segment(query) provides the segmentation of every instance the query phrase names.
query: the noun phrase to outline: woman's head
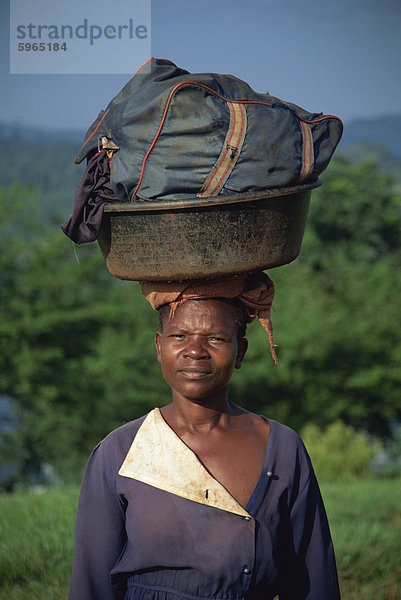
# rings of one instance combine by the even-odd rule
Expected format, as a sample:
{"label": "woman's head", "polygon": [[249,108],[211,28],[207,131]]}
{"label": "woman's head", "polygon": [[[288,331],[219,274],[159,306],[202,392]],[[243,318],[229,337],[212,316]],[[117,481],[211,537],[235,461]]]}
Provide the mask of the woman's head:
{"label": "woman's head", "polygon": [[184,301],[171,315],[169,306],[160,314],[161,328],[156,332],[155,341],[158,359],[161,364],[164,378],[172,390],[174,400],[185,398],[197,402],[226,401],[228,385],[234,369],[239,369],[247,348],[247,340],[241,335],[245,324],[240,308],[225,300],[214,299]]}
{"label": "woman's head", "polygon": [[211,279],[165,282],[141,281],[142,292],[156,311],[166,304],[170,304],[172,315],[175,310],[184,303],[193,300],[220,299],[224,301],[237,300],[244,306],[248,316],[247,322],[251,322],[256,316],[269,335],[270,349],[273,359],[277,364],[277,359],[273,342],[273,330],[270,315],[274,294],[274,285],[271,279],[262,270],[249,274],[240,274]]}

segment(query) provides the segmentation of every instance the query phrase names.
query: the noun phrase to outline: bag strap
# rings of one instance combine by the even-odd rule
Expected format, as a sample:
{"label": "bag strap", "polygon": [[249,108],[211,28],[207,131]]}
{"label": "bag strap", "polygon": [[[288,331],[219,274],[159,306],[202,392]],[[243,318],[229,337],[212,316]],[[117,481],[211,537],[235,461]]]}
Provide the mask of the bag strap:
{"label": "bag strap", "polygon": [[300,183],[306,179],[310,176],[313,170],[314,164],[314,149],[312,132],[310,127],[308,123],[302,120],[299,120],[300,127],[302,136],[302,161],[301,165],[300,174],[297,180],[297,183]]}
{"label": "bag strap", "polygon": [[230,122],[221,152],[216,162],[213,166],[208,176],[199,192],[197,193],[197,197],[202,198],[217,196],[231,173],[236,163],[241,151],[244,142],[247,126],[247,115],[245,105],[235,102],[227,102],[230,113]]}

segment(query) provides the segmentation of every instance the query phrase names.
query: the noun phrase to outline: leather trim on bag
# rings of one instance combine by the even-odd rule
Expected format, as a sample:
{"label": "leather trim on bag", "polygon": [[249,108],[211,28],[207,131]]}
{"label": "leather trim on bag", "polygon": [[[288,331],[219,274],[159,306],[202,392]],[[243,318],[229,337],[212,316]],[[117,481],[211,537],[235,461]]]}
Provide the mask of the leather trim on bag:
{"label": "leather trim on bag", "polygon": [[227,102],[230,113],[230,121],[228,129],[221,153],[205,181],[197,196],[201,198],[210,197],[218,195],[233,169],[241,152],[245,137],[247,125],[247,116],[245,106],[240,103],[234,102]]}

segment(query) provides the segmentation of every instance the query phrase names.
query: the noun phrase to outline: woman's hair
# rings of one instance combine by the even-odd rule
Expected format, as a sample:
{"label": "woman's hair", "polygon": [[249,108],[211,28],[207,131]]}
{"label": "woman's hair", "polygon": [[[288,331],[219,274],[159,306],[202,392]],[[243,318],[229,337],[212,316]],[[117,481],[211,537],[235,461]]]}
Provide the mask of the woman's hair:
{"label": "woman's hair", "polygon": [[[233,319],[237,329],[237,335],[238,339],[245,337],[246,333],[247,323],[250,321],[246,306],[237,298],[201,298],[194,301],[201,301],[213,299],[223,302],[230,307]],[[170,304],[164,304],[158,309],[159,327],[159,331],[163,332],[163,323],[169,318],[171,309]]]}

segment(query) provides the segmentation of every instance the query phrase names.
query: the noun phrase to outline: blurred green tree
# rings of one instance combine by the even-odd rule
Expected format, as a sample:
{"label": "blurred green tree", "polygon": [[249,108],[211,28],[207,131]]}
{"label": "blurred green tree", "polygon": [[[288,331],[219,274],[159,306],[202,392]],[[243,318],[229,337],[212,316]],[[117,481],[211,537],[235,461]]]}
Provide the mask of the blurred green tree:
{"label": "blurred green tree", "polygon": [[158,363],[154,360],[153,339],[157,318],[139,293],[138,284],[113,280],[106,270],[100,253],[95,246],[74,247],[62,233],[37,224],[32,207],[36,205],[32,190],[15,187],[10,190],[2,189],[0,195],[0,209],[3,215],[0,243],[0,264],[2,275],[0,294],[1,317],[0,392],[14,399],[19,425],[16,431],[6,434],[11,456],[24,477],[37,471],[44,462],[55,465],[65,478],[70,470],[75,472],[95,443],[116,426],[143,413],[159,401],[162,388]]}
{"label": "blurred green tree", "polygon": [[340,421],[335,421],[322,430],[312,423],[307,424],[302,430],[302,438],[311,457],[315,471],[319,481],[341,481],[370,476],[372,470],[372,460],[380,450],[380,444],[374,442],[361,432],[357,432],[350,426],[345,425]]}

